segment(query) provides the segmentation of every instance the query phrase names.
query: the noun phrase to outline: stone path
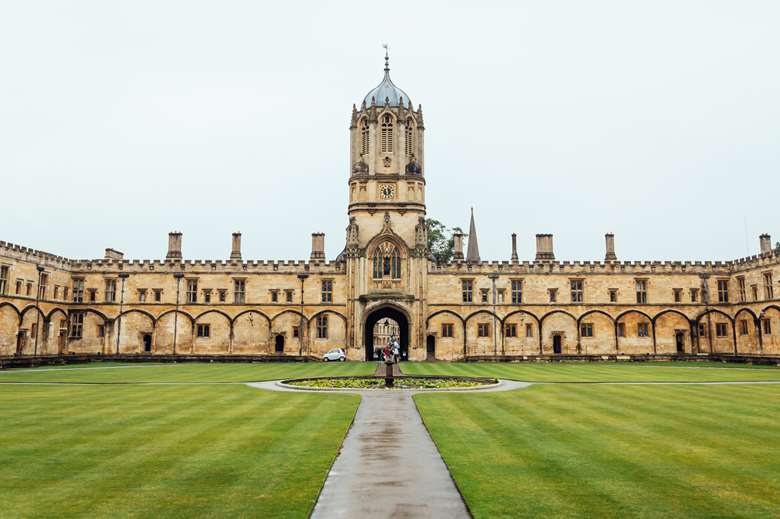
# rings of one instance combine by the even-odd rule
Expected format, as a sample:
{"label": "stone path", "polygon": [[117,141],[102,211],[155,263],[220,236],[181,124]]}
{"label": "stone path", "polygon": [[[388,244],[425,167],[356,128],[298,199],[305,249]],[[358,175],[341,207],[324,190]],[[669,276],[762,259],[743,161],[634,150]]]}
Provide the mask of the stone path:
{"label": "stone path", "polygon": [[438,451],[423,424],[409,392],[403,391],[364,392],[353,424],[343,444],[341,451],[328,476],[312,515],[313,518],[470,518],[469,513]]}
{"label": "stone path", "polygon": [[[361,403],[340,452],[329,473],[312,514],[313,518],[363,519],[368,518],[445,518],[450,519],[471,518],[470,514],[420,416],[412,399],[415,390],[380,390],[366,391],[344,390],[361,394]],[[475,392],[512,390],[530,386],[525,382],[501,381],[500,385],[485,389],[451,390]],[[253,387],[280,391],[301,391],[279,386],[276,381],[247,384]]]}

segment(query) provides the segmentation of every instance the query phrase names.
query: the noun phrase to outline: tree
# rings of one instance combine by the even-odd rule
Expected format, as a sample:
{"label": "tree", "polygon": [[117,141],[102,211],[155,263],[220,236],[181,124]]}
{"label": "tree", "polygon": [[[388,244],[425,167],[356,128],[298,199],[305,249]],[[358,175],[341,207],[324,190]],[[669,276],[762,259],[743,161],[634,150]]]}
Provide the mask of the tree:
{"label": "tree", "polygon": [[434,219],[428,218],[425,220],[427,232],[427,245],[435,261],[440,264],[446,264],[451,260],[454,254],[454,241],[453,234],[463,232],[459,227],[448,229],[444,224]]}

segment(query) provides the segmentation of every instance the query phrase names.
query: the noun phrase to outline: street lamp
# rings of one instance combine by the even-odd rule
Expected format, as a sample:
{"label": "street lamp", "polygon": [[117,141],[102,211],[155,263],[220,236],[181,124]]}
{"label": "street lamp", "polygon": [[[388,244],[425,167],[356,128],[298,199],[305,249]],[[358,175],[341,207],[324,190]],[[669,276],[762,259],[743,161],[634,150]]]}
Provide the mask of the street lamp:
{"label": "street lamp", "polygon": [[493,310],[493,324],[494,352],[494,357],[497,356],[497,337],[498,331],[496,327],[496,281],[499,276],[495,273],[488,275],[492,282]]}
{"label": "street lamp", "polygon": [[309,277],[309,273],[301,273],[297,275],[301,283],[300,311],[300,321],[298,333],[299,337],[299,357],[302,356],[303,349],[304,327],[304,281]]}
{"label": "street lamp", "polygon": [[123,307],[124,296],[125,290],[125,280],[129,277],[129,273],[123,272],[118,274],[121,281],[120,303],[119,312],[117,320],[116,339],[116,355],[119,355],[120,351],[120,343],[121,323]]}
{"label": "street lamp", "polygon": [[173,348],[173,355],[176,355],[177,329],[178,318],[178,314],[180,299],[180,284],[181,280],[184,276],[184,272],[177,272],[172,275],[177,281],[176,296],[176,300],[174,318]]}
{"label": "street lamp", "polygon": [[38,283],[36,297],[36,330],[34,346],[34,356],[37,356],[37,352],[38,338],[41,332],[40,327],[40,312],[39,303],[41,295],[41,279],[44,271],[44,267],[40,265],[37,265],[38,277]]}

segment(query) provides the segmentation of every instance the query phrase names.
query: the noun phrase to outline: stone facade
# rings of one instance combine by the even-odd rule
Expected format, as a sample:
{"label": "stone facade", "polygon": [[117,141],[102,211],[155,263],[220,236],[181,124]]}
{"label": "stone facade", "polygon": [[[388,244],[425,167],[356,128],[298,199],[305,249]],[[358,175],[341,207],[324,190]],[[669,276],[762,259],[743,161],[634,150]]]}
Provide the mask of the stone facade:
{"label": "stone facade", "polygon": [[510,261],[480,261],[473,218],[468,254],[463,256],[463,235],[456,236],[455,260],[445,265],[434,264],[427,249],[423,113],[390,80],[387,64],[384,79],[351,114],[348,224],[343,250],[335,260],[325,260],[324,234],[314,233],[309,261],[243,261],[240,232],[232,234],[230,253],[225,260],[184,260],[181,233],[171,232],[165,260],[125,260],[120,252],[107,248],[104,259],[72,260],[0,241],[0,356],[70,354],[320,355],[334,347],[344,347],[351,361],[373,357],[374,325],[389,318],[397,323],[403,357],[413,360],[500,356],[654,354],[701,354],[780,355],[780,254],[772,249],[769,235],[760,236],[760,255],[727,262],[618,262],[613,234],[606,234],[605,262],[556,262],[552,235],[538,234],[535,261],[519,261],[513,234]]}

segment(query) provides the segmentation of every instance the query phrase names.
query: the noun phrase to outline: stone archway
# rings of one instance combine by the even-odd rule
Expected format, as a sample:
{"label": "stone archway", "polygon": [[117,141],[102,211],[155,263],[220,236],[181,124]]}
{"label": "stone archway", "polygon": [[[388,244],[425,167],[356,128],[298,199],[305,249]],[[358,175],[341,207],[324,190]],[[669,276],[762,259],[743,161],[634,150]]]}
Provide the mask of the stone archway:
{"label": "stone archway", "polygon": [[376,323],[383,319],[390,319],[396,322],[400,328],[399,339],[400,344],[401,360],[408,360],[409,338],[409,321],[405,313],[397,308],[392,306],[384,306],[370,312],[365,320],[364,329],[364,339],[365,361],[374,361],[374,327]]}

